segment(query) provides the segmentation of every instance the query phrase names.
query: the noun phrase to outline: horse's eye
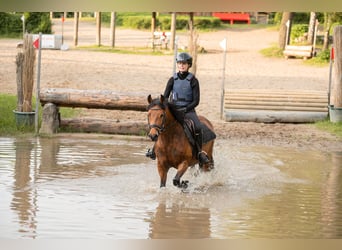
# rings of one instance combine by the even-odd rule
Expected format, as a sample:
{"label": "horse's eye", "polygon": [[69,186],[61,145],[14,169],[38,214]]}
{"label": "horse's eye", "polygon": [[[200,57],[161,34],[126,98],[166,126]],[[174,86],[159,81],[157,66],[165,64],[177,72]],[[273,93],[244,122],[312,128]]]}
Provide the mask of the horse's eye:
{"label": "horse's eye", "polygon": [[164,114],[160,114],[160,118],[164,118]]}

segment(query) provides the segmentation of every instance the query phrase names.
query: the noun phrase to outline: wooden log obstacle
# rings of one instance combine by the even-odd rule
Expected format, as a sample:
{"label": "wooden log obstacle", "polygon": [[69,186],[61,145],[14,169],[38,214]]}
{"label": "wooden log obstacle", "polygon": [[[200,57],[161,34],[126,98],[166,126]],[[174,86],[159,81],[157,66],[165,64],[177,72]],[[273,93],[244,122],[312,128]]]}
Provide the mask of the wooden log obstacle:
{"label": "wooden log obstacle", "polygon": [[305,60],[311,58],[313,55],[314,54],[313,47],[312,45],[304,46],[287,45],[285,48],[285,51],[284,49],[283,54],[287,60],[290,57],[301,57]]}
{"label": "wooden log obstacle", "polygon": [[327,92],[321,91],[292,91],[274,90],[252,89],[230,89],[225,91],[224,100],[224,120],[232,122],[236,121],[253,122],[274,123],[278,122],[283,123],[308,123],[326,119],[328,116],[328,96]]}
{"label": "wooden log obstacle", "polygon": [[120,134],[140,134],[146,131],[147,128],[146,121],[142,122],[128,122],[124,123],[111,120],[98,119],[94,118],[72,119],[62,119],[59,111],[59,107],[85,108],[90,109],[124,110],[139,111],[141,112],[146,111],[147,103],[147,94],[139,93],[133,93],[117,92],[109,90],[85,90],[58,88],[53,88],[51,89],[42,89],[39,95],[40,101],[43,106],[42,121],[41,127],[39,132],[43,134],[52,134],[57,133],[59,127],[70,127],[73,131],[88,132],[100,132]]}

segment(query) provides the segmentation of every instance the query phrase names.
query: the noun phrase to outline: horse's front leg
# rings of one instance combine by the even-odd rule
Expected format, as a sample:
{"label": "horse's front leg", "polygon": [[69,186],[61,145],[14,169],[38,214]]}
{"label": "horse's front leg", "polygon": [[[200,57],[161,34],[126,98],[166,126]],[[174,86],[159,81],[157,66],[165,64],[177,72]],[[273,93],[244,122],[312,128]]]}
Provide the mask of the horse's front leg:
{"label": "horse's front leg", "polygon": [[189,166],[187,161],[184,161],[178,165],[177,172],[173,180],[173,185],[179,187],[186,187],[187,185],[187,183],[185,182],[181,182],[181,178],[184,174],[188,168],[188,166]]}
{"label": "horse's front leg", "polygon": [[168,168],[164,167],[164,163],[163,165],[158,159],[158,165],[157,163],[158,168],[158,172],[160,177],[160,187],[164,187],[166,186],[167,176]]}

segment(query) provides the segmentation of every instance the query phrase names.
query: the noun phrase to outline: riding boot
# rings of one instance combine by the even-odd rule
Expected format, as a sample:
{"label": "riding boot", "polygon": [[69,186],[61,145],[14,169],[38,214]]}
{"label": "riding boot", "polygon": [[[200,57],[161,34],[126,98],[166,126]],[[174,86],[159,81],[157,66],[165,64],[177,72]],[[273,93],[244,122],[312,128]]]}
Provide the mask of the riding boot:
{"label": "riding boot", "polygon": [[150,159],[154,160],[156,159],[156,155],[154,150],[154,146],[153,145],[152,149],[148,149],[148,150],[145,155],[147,157],[152,158]]}
{"label": "riding boot", "polygon": [[207,164],[211,161],[209,159],[206,152],[202,150],[203,138],[203,132],[201,129],[199,132],[195,134],[195,139],[197,150],[197,157],[199,161],[200,165]]}

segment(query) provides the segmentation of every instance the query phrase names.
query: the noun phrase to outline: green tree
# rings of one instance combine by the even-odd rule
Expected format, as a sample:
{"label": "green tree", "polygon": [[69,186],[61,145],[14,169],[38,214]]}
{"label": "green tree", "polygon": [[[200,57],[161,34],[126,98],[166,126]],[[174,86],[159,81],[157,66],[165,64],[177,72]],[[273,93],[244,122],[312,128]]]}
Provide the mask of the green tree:
{"label": "green tree", "polygon": [[37,33],[41,32],[45,34],[51,34],[52,32],[52,24],[50,18],[50,16],[48,12],[27,12],[23,15],[25,15],[26,25],[26,31],[29,33]]}
{"label": "green tree", "polygon": [[325,12],[324,15],[324,37],[323,50],[327,50],[329,46],[329,38],[331,30],[332,27],[334,23],[341,23],[342,21],[342,13],[340,12]]}

